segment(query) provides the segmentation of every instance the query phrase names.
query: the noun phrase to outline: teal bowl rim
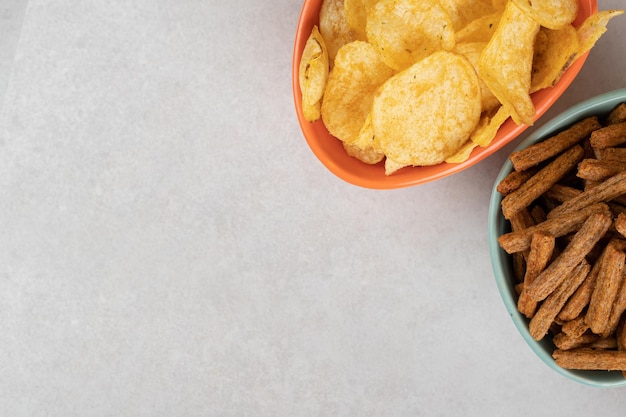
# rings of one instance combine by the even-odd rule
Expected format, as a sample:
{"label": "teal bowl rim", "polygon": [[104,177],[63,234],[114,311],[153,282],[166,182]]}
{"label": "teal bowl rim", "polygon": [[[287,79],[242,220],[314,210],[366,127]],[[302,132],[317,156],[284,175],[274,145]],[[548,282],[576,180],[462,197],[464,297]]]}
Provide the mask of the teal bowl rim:
{"label": "teal bowl rim", "polygon": [[[572,380],[585,385],[596,387],[626,387],[626,378],[618,371],[581,371],[564,369],[557,365],[551,355],[555,348],[550,337],[545,338],[539,342],[535,341],[530,334],[528,328],[528,321],[517,309],[516,297],[513,286],[511,258],[498,244],[497,239],[507,228],[507,223],[501,214],[500,207],[502,196],[496,189],[497,185],[512,169],[511,161],[507,159],[500,171],[493,186],[489,208],[488,226],[489,246],[492,268],[501,297],[510,316],[521,335],[528,345],[541,360],[556,372]],[[596,96],[577,104],[561,113],[546,123],[526,138],[516,147],[515,151],[525,148],[532,144],[545,139],[584,118],[594,115],[603,116],[620,103],[626,101],[626,88],[622,88]]]}

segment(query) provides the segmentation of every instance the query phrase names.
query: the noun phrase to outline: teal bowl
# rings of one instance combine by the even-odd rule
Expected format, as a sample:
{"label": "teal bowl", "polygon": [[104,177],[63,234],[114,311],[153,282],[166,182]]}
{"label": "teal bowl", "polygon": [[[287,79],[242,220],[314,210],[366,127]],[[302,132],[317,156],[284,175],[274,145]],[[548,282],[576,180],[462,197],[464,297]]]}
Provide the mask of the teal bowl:
{"label": "teal bowl", "polygon": [[[570,370],[559,367],[552,358],[552,353],[555,349],[551,337],[547,336],[540,342],[535,341],[528,331],[528,319],[517,310],[517,296],[514,289],[515,280],[513,274],[511,256],[501,249],[497,241],[498,237],[510,230],[507,222],[503,217],[500,206],[503,197],[496,189],[498,183],[513,170],[510,160],[506,160],[493,186],[489,208],[488,227],[488,233],[491,263],[497,285],[506,309],[514,324],[524,340],[532,350],[545,364],[558,373],[572,380],[588,386],[601,387],[626,387],[626,380],[621,372],[611,371],[584,371]],[[521,142],[515,150],[520,150],[550,137],[578,121],[593,115],[604,116],[619,104],[626,101],[626,87],[593,97],[570,108],[554,118],[535,131]]]}

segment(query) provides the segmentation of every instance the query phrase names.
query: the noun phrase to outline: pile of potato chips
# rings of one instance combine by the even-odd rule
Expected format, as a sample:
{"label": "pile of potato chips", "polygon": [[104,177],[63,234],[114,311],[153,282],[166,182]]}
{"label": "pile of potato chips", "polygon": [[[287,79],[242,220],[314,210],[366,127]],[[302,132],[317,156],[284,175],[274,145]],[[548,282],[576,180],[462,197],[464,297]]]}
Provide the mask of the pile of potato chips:
{"label": "pile of potato chips", "polygon": [[329,132],[341,141],[347,153],[370,165],[384,160],[387,176],[406,166],[435,165],[444,162],[457,163],[465,161],[476,146],[489,146],[502,124],[510,117],[518,124],[533,125],[535,114],[531,93],[555,84],[567,68],[579,57],[591,49],[604,32],[610,18],[623,14],[622,10],[600,11],[577,27],[572,26],[579,8],[578,0],[536,0],[532,2],[518,0],[323,0],[319,15],[319,26],[314,27],[302,53],[299,72],[303,113],[311,123],[321,118]]}

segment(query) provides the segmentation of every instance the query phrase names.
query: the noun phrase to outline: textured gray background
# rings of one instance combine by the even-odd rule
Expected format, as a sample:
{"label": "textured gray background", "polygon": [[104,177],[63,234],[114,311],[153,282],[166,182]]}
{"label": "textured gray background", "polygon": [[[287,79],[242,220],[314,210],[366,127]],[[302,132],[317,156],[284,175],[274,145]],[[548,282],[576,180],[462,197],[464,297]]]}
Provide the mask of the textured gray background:
{"label": "textured gray background", "polygon": [[[479,165],[450,178],[413,188],[385,192],[360,189],[335,178],[317,161],[303,139],[294,114],[291,87],[291,54],[301,2],[292,0],[270,2],[197,0],[30,0],[24,15],[25,1],[3,1],[1,26],[2,60],[0,83],[7,85],[0,130],[0,416],[282,416],[623,415],[625,390],[596,390],[566,380],[542,364],[522,341],[505,311],[492,276],[486,239],[488,202],[492,184],[513,143]],[[613,21],[573,86],[537,126],[573,103],[624,85],[626,16]],[[600,0],[600,9],[624,7],[622,0]]]}

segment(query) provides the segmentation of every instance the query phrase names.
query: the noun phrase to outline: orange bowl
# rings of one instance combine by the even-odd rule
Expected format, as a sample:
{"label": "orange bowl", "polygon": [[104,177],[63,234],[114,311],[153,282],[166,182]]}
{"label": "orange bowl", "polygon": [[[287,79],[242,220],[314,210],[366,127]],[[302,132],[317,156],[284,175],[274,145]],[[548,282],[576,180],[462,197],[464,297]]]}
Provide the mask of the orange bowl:
{"label": "orange bowl", "polygon": [[[486,147],[477,147],[465,162],[456,164],[444,163],[432,166],[404,168],[389,176],[385,175],[384,164],[368,165],[348,155],[343,148],[342,143],[328,132],[321,119],[312,123],[304,118],[301,102],[301,93],[298,75],[301,53],[314,25],[319,24],[319,12],[322,0],[305,0],[303,5],[296,32],[292,63],[292,86],[297,116],[304,136],[310,148],[317,157],[333,174],[354,185],[374,189],[394,189],[422,184],[460,172],[478,163],[516,138],[527,129],[529,125],[517,125],[510,119],[505,122],[490,145]],[[584,54],[569,67],[555,86],[533,93],[532,98],[536,111],[535,120],[539,119],[556,101],[564,92],[577,76],[589,54]],[[597,0],[580,0],[579,12],[574,25],[578,25],[591,15],[597,12]]]}

